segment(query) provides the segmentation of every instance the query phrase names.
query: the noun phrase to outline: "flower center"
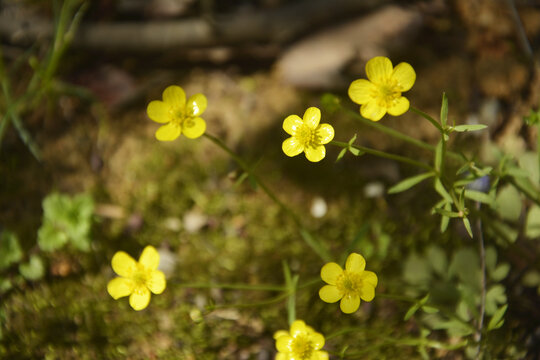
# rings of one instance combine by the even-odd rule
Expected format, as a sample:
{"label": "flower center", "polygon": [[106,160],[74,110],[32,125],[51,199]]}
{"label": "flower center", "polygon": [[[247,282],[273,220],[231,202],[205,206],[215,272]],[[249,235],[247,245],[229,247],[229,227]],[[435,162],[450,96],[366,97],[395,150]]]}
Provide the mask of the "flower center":
{"label": "flower center", "polygon": [[293,340],[291,344],[291,351],[294,355],[294,359],[302,360],[306,359],[310,359],[313,352],[313,345],[309,338],[306,335],[303,334],[296,336]]}
{"label": "flower center", "polygon": [[135,284],[135,288],[146,287],[146,285],[149,279],[149,272],[143,265],[139,264],[137,264],[137,268],[135,272],[134,272],[132,276],[132,280]]}
{"label": "flower center", "polygon": [[316,129],[312,129],[306,125],[303,125],[296,131],[295,136],[298,140],[300,142],[306,147],[315,147],[320,144],[320,138],[317,134],[317,133]]}
{"label": "flower center", "polygon": [[336,286],[338,290],[344,294],[344,296],[356,294],[360,294],[363,283],[361,274],[348,272],[347,270],[344,270],[342,274],[337,278],[336,282]]}
{"label": "flower center", "polygon": [[176,124],[174,125],[182,126],[186,118],[185,110],[183,109],[175,108],[171,108],[169,112],[170,112],[171,119],[171,123]]}
{"label": "flower center", "polygon": [[397,82],[392,79],[388,79],[382,84],[378,85],[376,89],[376,93],[371,95],[378,100],[379,106],[386,107],[391,107],[397,98],[401,97],[401,91],[398,90]]}

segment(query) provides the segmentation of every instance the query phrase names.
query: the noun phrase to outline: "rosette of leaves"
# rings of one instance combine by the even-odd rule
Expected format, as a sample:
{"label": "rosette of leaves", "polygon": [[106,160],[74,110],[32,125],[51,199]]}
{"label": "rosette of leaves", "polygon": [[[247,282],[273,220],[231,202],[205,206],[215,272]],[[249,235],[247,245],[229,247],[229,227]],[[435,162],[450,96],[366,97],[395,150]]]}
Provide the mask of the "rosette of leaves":
{"label": "rosette of leaves", "polygon": [[69,243],[79,250],[87,252],[90,248],[90,232],[92,221],[92,216],[94,209],[94,204],[90,195],[86,194],[80,194],[72,197],[66,194],[52,193],[47,196],[43,201],[42,205],[43,209],[43,221],[38,233],[38,244],[41,249],[45,251],[53,251],[61,248]]}

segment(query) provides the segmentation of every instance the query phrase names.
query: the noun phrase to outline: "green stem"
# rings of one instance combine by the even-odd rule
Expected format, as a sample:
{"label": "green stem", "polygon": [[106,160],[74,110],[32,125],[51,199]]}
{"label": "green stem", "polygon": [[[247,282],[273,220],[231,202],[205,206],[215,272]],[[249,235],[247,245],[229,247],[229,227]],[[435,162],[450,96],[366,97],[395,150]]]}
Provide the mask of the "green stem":
{"label": "green stem", "polygon": [[[417,161],[411,159],[406,157],[393,154],[373,149],[365,147],[358,145],[352,145],[350,146],[368,154],[401,162],[428,170],[433,171],[432,167],[424,163]],[[330,144],[337,146],[341,148],[345,148],[349,147],[349,144],[345,142],[335,141],[331,141]]]}
{"label": "green stem", "polygon": [[[364,118],[358,113],[348,109],[344,109],[346,113],[352,116],[358,121],[366,125],[395,138],[415,146],[422,149],[428,150],[434,152],[435,150],[435,146],[429,144],[409,136],[401,133],[377,122],[374,122]],[[456,160],[463,160],[462,156],[457,153],[448,151],[447,154],[450,157]]]}
{"label": "green stem", "polygon": [[[258,185],[281,209],[291,217],[297,226],[301,235],[305,242],[326,262],[330,262],[332,258],[325,247],[319,242],[315,241],[313,237],[309,233],[302,224],[298,216],[275,195],[268,187],[252,170],[244,160],[235,153],[221,140],[205,132],[204,136],[214,143],[228,154]],[[308,238],[307,240],[305,234],[309,234]]]}
{"label": "green stem", "polygon": [[410,106],[410,109],[411,111],[416,113],[421,116],[427,120],[431,123],[438,129],[441,134],[445,132],[444,131],[442,127],[436,120],[426,113],[412,106]]}
{"label": "green stem", "polygon": [[225,284],[209,283],[186,283],[178,282],[171,281],[177,286],[183,288],[191,288],[210,289],[217,288],[215,289],[236,290],[242,290],[265,291],[286,291],[288,288],[282,285],[264,284],[252,284],[254,285],[245,284],[223,283]]}

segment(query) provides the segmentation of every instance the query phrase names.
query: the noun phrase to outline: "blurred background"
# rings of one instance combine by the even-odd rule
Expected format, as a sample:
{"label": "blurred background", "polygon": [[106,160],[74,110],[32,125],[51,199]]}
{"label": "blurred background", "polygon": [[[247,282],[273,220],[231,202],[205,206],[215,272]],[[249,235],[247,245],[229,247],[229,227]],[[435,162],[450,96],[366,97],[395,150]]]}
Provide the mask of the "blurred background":
{"label": "blurred background", "polygon": [[[440,263],[459,264],[464,258],[478,264],[475,245],[458,223],[440,235],[438,218],[429,213],[438,196],[427,184],[398,195],[386,195],[386,190],[401,179],[415,174],[415,169],[369,156],[345,158],[335,163],[339,149],[328,148],[327,159],[312,165],[302,157],[288,158],[281,152],[283,118],[291,114],[302,115],[308,106],[322,107],[322,121],[336,128],[335,140],[347,141],[356,133],[361,145],[429,161],[431,155],[361,125],[343,111],[334,112],[320,97],[331,92],[345,109],[359,111],[346,95],[349,82],[365,76],[365,62],[375,56],[388,56],[394,64],[409,62],[417,73],[416,85],[406,95],[414,106],[435,117],[440,111],[442,92],[449,96],[449,118],[457,124],[487,124],[488,130],[459,137],[449,145],[485,164],[496,164],[500,152],[512,159],[538,159],[538,127],[529,126],[524,119],[533,119],[540,106],[539,50],[540,40],[540,4],[533,0],[434,0],[430,1],[342,0],[72,0],[58,1],[0,0],[1,71],[0,124],[0,355],[7,359],[272,359],[275,353],[272,333],[288,327],[284,301],[274,300],[279,293],[201,288],[190,284],[226,283],[283,284],[282,260],[306,282],[318,276],[322,263],[299,238],[293,221],[246,179],[227,155],[206,139],[191,140],[184,137],[170,143],[158,143],[153,134],[159,125],[146,118],[146,105],[171,84],[182,86],[188,96],[202,92],[208,99],[207,132],[221,138],[255,168],[257,173],[304,219],[308,227],[327,245],[337,261],[353,250],[365,255],[369,269],[380,273],[377,291],[421,297],[440,284],[438,302],[454,313],[463,299],[460,282],[469,275],[457,271],[446,278],[435,270]],[[365,352],[344,358],[467,358],[466,350],[450,348],[469,334],[453,332],[426,319],[402,321],[409,304],[378,297],[351,317],[339,313],[338,307],[322,303],[316,294],[321,283],[298,292],[297,316],[326,335],[347,327],[359,327],[347,340],[338,336],[326,342],[336,359],[345,344]],[[508,270],[493,281],[501,285],[493,296],[493,307],[509,303],[505,325],[485,339],[487,359],[540,359],[540,312],[537,288],[540,283],[540,234],[524,229],[530,204],[512,196],[497,215],[514,232],[487,231],[486,242],[492,246],[496,263],[507,264]],[[147,311],[134,313],[125,301],[114,301],[106,292],[106,283],[114,276],[109,262],[115,252],[122,249],[136,258],[149,243],[159,249],[169,280],[165,294],[154,296]],[[433,145],[438,141],[439,131],[410,111],[401,117],[383,117],[383,124]],[[388,340],[416,336],[430,327],[430,338],[450,345],[444,348],[401,347]],[[48,210],[43,200],[53,196]]]}

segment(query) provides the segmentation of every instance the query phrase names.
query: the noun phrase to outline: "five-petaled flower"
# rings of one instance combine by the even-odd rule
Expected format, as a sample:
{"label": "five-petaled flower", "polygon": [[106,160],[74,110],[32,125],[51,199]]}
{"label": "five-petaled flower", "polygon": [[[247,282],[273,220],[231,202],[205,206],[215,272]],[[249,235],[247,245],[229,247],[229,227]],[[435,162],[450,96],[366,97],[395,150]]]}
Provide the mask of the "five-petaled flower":
{"label": "five-petaled flower", "polygon": [[300,320],[295,320],[292,324],[289,331],[283,330],[277,331],[274,335],[278,352],[275,359],[278,360],[328,360],[328,353],[321,350],[325,344],[325,340],[323,335],[314,331],[311,327],[306,325],[304,321]]}
{"label": "five-petaled flower", "polygon": [[165,124],[156,131],[155,136],[159,141],[171,141],[176,139],[183,133],[186,137],[194,139],[201,136],[206,131],[206,123],[200,116],[205,110],[207,106],[207,98],[202,94],[195,94],[187,99],[184,91],[180,86],[171,85],[164,90],[162,96],[163,101],[157,100],[152,101],[148,104],[147,111],[149,118],[156,122]]}
{"label": "five-petaled flower", "polygon": [[360,111],[362,116],[373,121],[379,121],[387,112],[391,115],[396,116],[401,115],[407,111],[410,105],[408,99],[402,96],[401,93],[411,89],[416,79],[416,73],[410,64],[403,62],[393,68],[391,61],[385,57],[379,56],[369,60],[366,65],[366,73],[369,80],[359,79],[352,82],[348,90],[349,97],[356,103],[361,105]]}
{"label": "five-petaled flower", "polygon": [[341,299],[340,306],[341,310],[345,313],[353,313],[359,308],[360,300],[371,301],[375,295],[375,288],[378,282],[378,278],[374,272],[365,270],[366,260],[359,254],[355,253],[351,253],[346,260],[345,271],[336,263],[332,262],[325,264],[321,270],[321,274],[322,280],[329,284],[322,287],[319,292],[319,295],[322,300],[329,303],[334,303]]}
{"label": "five-petaled flower", "polygon": [[319,124],[321,116],[320,110],[315,107],[311,107],[306,110],[302,119],[296,115],[291,115],[286,118],[283,123],[283,128],[291,137],[285,140],[282,145],[283,152],[288,156],[292,157],[304,152],[307,159],[312,162],[317,162],[325,158],[326,152],[324,145],[330,142],[334,136],[334,130],[332,126],[328,124]]}
{"label": "five-petaled flower", "polygon": [[155,248],[151,246],[147,246],[143,251],[138,262],[126,253],[122,251],[116,252],[112,259],[112,268],[120,277],[113,278],[108,284],[107,289],[109,293],[114,299],[129,296],[129,303],[134,310],[141,310],[147,307],[150,301],[151,292],[155,294],[161,294],[164,290],[166,286],[166,280],[163,272],[157,270],[159,263],[159,254]]}

